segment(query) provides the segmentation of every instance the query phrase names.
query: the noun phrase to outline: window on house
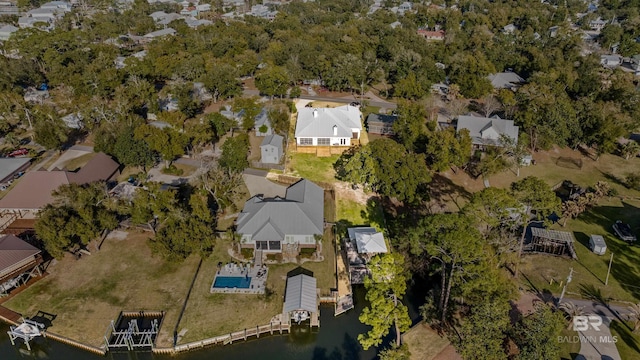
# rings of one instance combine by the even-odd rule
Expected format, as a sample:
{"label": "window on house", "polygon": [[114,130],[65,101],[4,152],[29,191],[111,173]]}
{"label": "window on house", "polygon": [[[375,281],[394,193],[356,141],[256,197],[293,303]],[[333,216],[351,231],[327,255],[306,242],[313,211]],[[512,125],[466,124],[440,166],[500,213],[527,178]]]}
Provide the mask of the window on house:
{"label": "window on house", "polygon": [[300,145],[313,145],[313,139],[311,138],[300,138]]}
{"label": "window on house", "polygon": [[318,138],[317,143],[318,145],[322,145],[326,146],[330,145],[330,138]]}
{"label": "window on house", "polygon": [[256,241],[256,249],[268,250],[268,242],[266,241]]}
{"label": "window on house", "polygon": [[340,145],[346,145],[347,143],[346,139],[342,138],[340,140]]}
{"label": "window on house", "polygon": [[281,245],[280,241],[269,241],[269,249],[272,250],[279,250],[281,249]]}

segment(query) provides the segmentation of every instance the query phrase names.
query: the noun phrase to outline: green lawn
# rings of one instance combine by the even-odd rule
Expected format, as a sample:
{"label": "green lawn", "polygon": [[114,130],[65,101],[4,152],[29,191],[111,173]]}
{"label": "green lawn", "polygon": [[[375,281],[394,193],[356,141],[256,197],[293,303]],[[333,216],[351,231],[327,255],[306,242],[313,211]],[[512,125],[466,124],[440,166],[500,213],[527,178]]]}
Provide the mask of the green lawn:
{"label": "green lawn", "polygon": [[613,337],[617,337],[617,341],[616,346],[620,355],[621,359],[636,359],[640,358],[640,335],[634,333],[629,329],[633,329],[633,325],[631,322],[625,323],[618,321],[612,321],[610,328]]}
{"label": "green lawn", "polygon": [[[560,344],[560,360],[571,360],[575,358],[579,352],[581,345],[579,341],[561,341]],[[562,338],[573,340],[574,336],[578,336],[577,332],[570,329],[564,328],[561,334]]]}
{"label": "green lawn", "polygon": [[273,316],[282,312],[284,293],[287,273],[297,267],[301,266],[312,271],[317,279],[317,285],[323,294],[329,293],[330,289],[335,287],[335,254],[329,227],[323,240],[323,250],[324,262],[306,262],[301,265],[291,263],[275,265],[269,265],[267,284],[268,294],[262,295],[238,294],[210,294],[210,288],[216,272],[218,262],[228,263],[231,259],[227,251],[230,245],[228,241],[222,241],[216,248],[213,254],[203,262],[179,327],[178,332],[187,330],[180,342],[181,344],[221,335],[252,327],[268,324]]}
{"label": "green lawn", "polygon": [[328,157],[318,157],[313,154],[307,154],[293,153],[291,155],[291,159],[288,163],[288,170],[294,175],[313,181],[317,181],[331,183],[335,181],[335,173],[333,166],[339,156],[335,155]]}
{"label": "green lawn", "polygon": [[[571,267],[574,269],[573,280],[567,287],[569,296],[592,297],[599,297],[613,300],[638,302],[640,298],[640,245],[629,245],[615,237],[611,228],[612,224],[619,219],[629,223],[637,234],[640,227],[640,200],[628,200],[624,202],[617,198],[612,198],[603,201],[595,208],[588,212],[583,214],[577,219],[568,221],[565,228],[555,224],[554,229],[565,231],[572,231],[577,241],[575,247],[578,259],[574,261],[563,258],[541,255],[528,255],[524,257],[522,268],[522,280],[525,285],[532,285],[539,291],[547,290],[557,294],[562,290],[561,282],[565,281]],[[588,240],[590,234],[599,234],[604,236],[608,247],[607,253],[602,256],[592,253],[588,248]],[[608,287],[604,285],[606,278],[611,251],[614,255]]]}
{"label": "green lawn", "polygon": [[441,336],[427,324],[423,322],[421,322],[402,335],[402,339],[407,345],[411,354],[410,359],[413,360],[430,360],[440,353],[443,349],[449,345],[449,342],[447,338]]}
{"label": "green lawn", "polygon": [[384,216],[382,206],[375,198],[371,198],[366,206],[355,201],[346,199],[337,199],[337,220],[347,222],[353,225],[366,225],[374,227],[380,231],[384,229]]}
{"label": "green lawn", "polygon": [[93,245],[89,247],[93,255],[85,255],[78,261],[70,254],[46,270],[50,274],[2,305],[26,316],[32,316],[41,311],[57,315],[49,331],[95,346],[101,346],[104,342],[103,337],[111,320],[115,320],[121,310],[136,311],[141,310],[166,311],[158,339],[158,346],[168,346],[172,343],[173,331],[198,262],[197,257],[191,257],[180,263],[169,263],[151,253],[147,243],[148,234],[132,232],[125,240],[106,239],[100,251],[95,251]]}

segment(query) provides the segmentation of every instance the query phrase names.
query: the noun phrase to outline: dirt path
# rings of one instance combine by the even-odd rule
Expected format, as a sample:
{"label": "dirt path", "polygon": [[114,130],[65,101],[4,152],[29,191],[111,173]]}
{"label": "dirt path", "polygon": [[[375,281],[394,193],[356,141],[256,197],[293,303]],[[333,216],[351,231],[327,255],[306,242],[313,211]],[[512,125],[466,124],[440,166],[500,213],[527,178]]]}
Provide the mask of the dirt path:
{"label": "dirt path", "polygon": [[365,193],[363,189],[359,186],[355,191],[349,183],[343,182],[334,182],[334,188],[336,192],[336,198],[344,199],[353,201],[363,205],[367,204],[368,199],[374,196],[374,194],[369,194]]}

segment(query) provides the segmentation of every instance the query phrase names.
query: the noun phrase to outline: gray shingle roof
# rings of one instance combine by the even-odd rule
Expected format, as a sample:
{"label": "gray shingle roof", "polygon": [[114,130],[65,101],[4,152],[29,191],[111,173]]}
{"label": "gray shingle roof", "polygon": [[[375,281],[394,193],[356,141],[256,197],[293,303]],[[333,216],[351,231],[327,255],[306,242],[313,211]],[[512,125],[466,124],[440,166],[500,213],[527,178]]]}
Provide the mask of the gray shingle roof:
{"label": "gray shingle roof", "polygon": [[266,109],[264,107],[256,117],[255,120],[255,128],[258,128],[264,124],[265,125],[271,129],[271,125],[268,117],[268,113]]}
{"label": "gray shingle roof", "polygon": [[495,116],[491,118],[478,117],[474,116],[465,115],[460,117],[459,115],[456,130],[459,131],[462,129],[468,129],[473,144],[478,145],[500,145],[499,143],[500,135],[504,134],[508,136],[517,143],[519,130],[518,126],[515,126],[513,120],[505,120]]}
{"label": "gray shingle roof", "polygon": [[524,82],[524,79],[517,74],[513,72],[503,72],[489,75],[488,78],[491,82],[493,87],[497,89],[503,89],[501,88],[511,89],[515,87]]}
{"label": "gray shingle roof", "polygon": [[[362,130],[361,120],[361,111],[356,107],[347,105],[334,108],[301,108],[298,112],[295,134],[295,138],[304,137],[352,137],[352,129],[358,129]],[[337,126],[337,135],[333,135],[333,125]]]}
{"label": "gray shingle roof", "polygon": [[308,275],[300,274],[287,279],[284,309],[287,313],[292,311],[301,310],[312,312],[317,312],[318,310],[317,304],[316,279]]}
{"label": "gray shingle roof", "polygon": [[273,135],[267,135],[263,140],[261,144],[261,146],[270,145],[275,147],[282,151],[283,147],[283,139],[285,139],[281,136],[276,134],[271,134]]}
{"label": "gray shingle roof", "polygon": [[264,198],[259,195],[253,197],[246,202],[243,210],[236,221],[238,234],[251,235],[253,240],[284,240],[284,235],[314,235],[323,233],[324,215],[324,190],[312,182],[304,179],[288,187],[285,198]]}

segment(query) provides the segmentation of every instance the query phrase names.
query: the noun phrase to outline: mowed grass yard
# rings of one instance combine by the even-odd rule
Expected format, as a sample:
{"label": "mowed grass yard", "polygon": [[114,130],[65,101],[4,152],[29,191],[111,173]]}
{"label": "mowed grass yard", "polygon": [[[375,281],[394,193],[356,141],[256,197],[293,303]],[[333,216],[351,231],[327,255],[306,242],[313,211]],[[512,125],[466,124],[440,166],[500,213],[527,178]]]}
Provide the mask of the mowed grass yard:
{"label": "mowed grass yard", "polygon": [[[527,176],[535,176],[545,180],[551,187],[566,179],[585,187],[592,186],[599,181],[607,181],[619,196],[604,199],[595,207],[573,220],[569,220],[564,228],[557,223],[553,228],[557,230],[573,232],[577,241],[575,246],[578,257],[576,261],[545,255],[526,255],[523,259],[521,280],[524,287],[534,287],[540,291],[548,290],[558,295],[562,290],[560,282],[564,283],[571,267],[574,269],[573,281],[569,284],[567,290],[570,297],[587,297],[595,295],[619,301],[640,301],[640,245],[629,245],[616,238],[611,227],[617,219],[630,223],[635,233],[640,236],[640,192],[624,187],[621,181],[630,172],[640,173],[640,158],[624,159],[619,156],[607,154],[603,155],[596,161],[584,155],[580,152],[565,148],[555,148],[549,151],[543,151],[532,154],[537,165],[521,168],[519,179],[511,170],[489,177],[491,186],[506,188],[512,183]],[[443,174],[451,182],[446,187],[449,192],[443,191],[441,197],[444,202],[455,196],[469,197],[469,194],[483,189],[482,179],[473,179],[460,170],[455,174],[449,171]],[[603,235],[608,246],[608,252],[603,256],[595,255],[588,248],[588,239],[591,234]],[[582,160],[582,169],[558,165],[557,160],[561,157]],[[615,254],[608,286],[604,285],[611,251]]]}
{"label": "mowed grass yard", "polygon": [[343,221],[354,226],[361,226],[366,225],[371,226],[380,231],[384,230],[384,215],[382,207],[380,203],[376,198],[372,197],[364,204],[349,199],[337,198],[337,221],[339,222]]}
{"label": "mowed grass yard", "polygon": [[437,356],[446,347],[450,344],[447,338],[442,336],[438,335],[437,331],[433,330],[430,326],[423,322],[421,322],[402,335],[402,339],[407,345],[411,354],[410,360],[430,360]]}
{"label": "mowed grass yard", "polygon": [[198,262],[198,257],[192,257],[181,263],[171,264],[152,254],[147,244],[148,234],[132,233],[124,240],[107,239],[100,250],[76,260],[70,254],[48,269],[49,275],[2,305],[26,316],[34,316],[39,310],[57,315],[49,331],[95,346],[103,345],[103,337],[111,320],[115,320],[122,310],[134,311],[143,310],[166,311],[158,340],[158,346],[170,346],[173,338],[173,331]]}
{"label": "mowed grass yard", "polygon": [[304,178],[313,181],[317,181],[329,183],[335,182],[335,172],[333,165],[340,155],[335,155],[328,157],[318,157],[314,154],[310,154],[292,153],[288,165],[288,170],[292,175]]}
{"label": "mowed grass yard", "polygon": [[[640,228],[640,200],[627,200],[623,201],[618,198],[610,198],[601,201],[599,205],[574,220],[569,220],[565,227],[556,224],[553,228],[562,231],[572,231],[577,241],[575,247],[578,259],[574,260],[544,255],[526,255],[523,260],[522,269],[522,280],[525,285],[531,284],[539,291],[547,290],[557,294],[562,291],[561,282],[564,283],[571,267],[574,269],[573,279],[567,288],[569,296],[588,297],[592,296],[619,301],[640,302],[640,244],[630,245],[617,238],[613,233],[612,226],[616,220],[622,220],[630,224],[638,235]],[[602,256],[593,253],[587,248],[590,234],[603,235],[608,248],[606,254]],[[614,255],[610,277],[607,287],[605,283],[611,251]]]}

